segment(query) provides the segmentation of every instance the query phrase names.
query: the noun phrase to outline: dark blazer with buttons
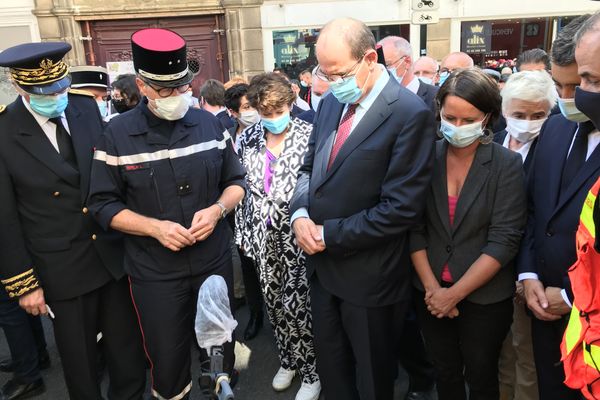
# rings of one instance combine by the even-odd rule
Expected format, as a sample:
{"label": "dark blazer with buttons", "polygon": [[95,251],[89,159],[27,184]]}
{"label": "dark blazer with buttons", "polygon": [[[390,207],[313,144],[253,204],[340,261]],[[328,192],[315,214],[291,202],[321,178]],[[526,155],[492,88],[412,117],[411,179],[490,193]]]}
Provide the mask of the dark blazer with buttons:
{"label": "dark blazer with buttons", "polygon": [[[461,278],[482,253],[491,256],[502,265],[501,270],[487,283],[469,295],[466,300],[480,304],[491,304],[513,296],[515,278],[513,260],[517,253],[526,220],[526,201],[524,177],[521,156],[495,143],[479,145],[458,200],[455,212],[454,223],[450,226],[448,203],[446,159],[448,144],[444,139],[436,142],[436,153],[432,181],[429,189],[423,223],[411,232],[410,239],[411,252],[425,249],[434,275],[441,281],[442,267],[447,263],[452,276],[455,282]],[[418,289],[423,290],[420,280],[415,275],[414,284]]]}
{"label": "dark blazer with buttons", "polygon": [[572,299],[567,270],[576,260],[575,234],[579,223],[579,218],[585,198],[600,174],[600,145],[595,149],[563,194],[560,192],[561,178],[571,143],[578,128],[578,124],[568,120],[560,114],[551,116],[542,128],[528,180],[528,222],[517,263],[519,273],[531,272],[538,274],[539,278],[545,286],[564,288]]}
{"label": "dark blazer with buttons", "polygon": [[332,94],[323,98],[318,108],[308,149],[290,206],[290,216],[301,207],[306,207],[313,222],[324,225],[325,251],[307,258],[307,272],[309,277],[316,273],[322,286],[332,294],[356,305],[372,307],[392,304],[409,297],[410,291],[410,262],[407,244],[409,230],[419,219],[423,209],[425,194],[429,185],[433,152],[434,121],[430,109],[416,96],[391,78],[346,141],[329,170],[327,165],[344,106]]}
{"label": "dark blazer with buttons", "polygon": [[439,91],[439,87],[427,84],[419,80],[419,87],[416,94],[421,97],[421,98],[425,103],[430,108],[433,113],[435,113],[437,108],[435,97]]}
{"label": "dark blazer with buttons", "polygon": [[79,168],[78,172],[60,157],[37,122],[18,97],[0,116],[0,222],[0,253],[2,257],[0,273],[3,284],[10,296],[17,297],[42,286],[47,301],[69,299],[89,292],[102,286],[112,278],[121,278],[124,274],[122,236],[114,231],[105,232],[95,221],[86,206],[91,166],[95,142],[102,133],[103,126],[96,103],[91,97],[79,95],[69,95],[69,103],[65,112]]}

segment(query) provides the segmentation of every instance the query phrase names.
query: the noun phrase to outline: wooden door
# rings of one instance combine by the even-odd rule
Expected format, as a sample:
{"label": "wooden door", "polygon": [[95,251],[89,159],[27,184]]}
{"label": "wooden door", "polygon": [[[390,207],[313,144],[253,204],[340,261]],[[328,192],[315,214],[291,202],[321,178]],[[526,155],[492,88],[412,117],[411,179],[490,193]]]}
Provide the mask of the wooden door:
{"label": "wooden door", "polygon": [[91,37],[91,45],[86,46],[86,59],[88,64],[105,66],[108,61],[130,61],[132,56],[131,52],[130,37],[136,31],[143,28],[154,27],[165,28],[175,31],[186,39],[189,66],[196,74],[192,84],[194,93],[197,97],[201,84],[208,79],[216,79],[224,82],[229,79],[226,43],[222,28],[224,18],[220,15],[146,19],[87,21],[82,22],[83,32]]}

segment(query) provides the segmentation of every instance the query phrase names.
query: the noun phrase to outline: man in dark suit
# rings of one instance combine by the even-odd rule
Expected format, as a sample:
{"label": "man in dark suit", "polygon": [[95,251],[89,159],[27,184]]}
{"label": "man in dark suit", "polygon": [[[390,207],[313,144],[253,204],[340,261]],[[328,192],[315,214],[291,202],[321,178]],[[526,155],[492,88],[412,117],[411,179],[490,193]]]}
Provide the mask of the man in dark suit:
{"label": "man in dark suit", "polygon": [[390,400],[393,394],[393,383],[396,373],[396,350],[410,295],[410,265],[406,231],[420,219],[430,178],[433,148],[431,144],[434,124],[431,113],[424,103],[401,86],[378,64],[374,38],[369,28],[361,22],[349,18],[330,21],[322,30],[316,46],[319,67],[316,77],[329,81],[332,95],[323,99],[316,116],[312,136],[291,204],[292,222],[298,243],[308,256],[307,271],[310,279],[317,366],[326,398],[350,400]]}
{"label": "man in dark suit", "polygon": [[298,119],[299,118],[312,124],[314,122],[317,109],[323,97],[329,93],[329,83],[315,76],[316,67],[312,72],[312,77],[311,96],[310,103],[311,109],[305,111],[298,115]]}
{"label": "man in dark suit", "polygon": [[214,79],[209,79],[204,83],[200,89],[200,103],[202,108],[217,117],[226,130],[234,126],[234,119],[229,114],[224,102],[225,90],[224,86],[221,82]]}
{"label": "man in dark suit", "polygon": [[600,52],[600,32],[596,29],[600,17],[596,15],[585,22],[576,35],[577,42],[575,56],[581,81],[580,87],[576,89],[575,104],[591,121],[578,123],[567,120],[561,113],[550,117],[541,132],[528,183],[529,199],[529,219],[518,260],[519,280],[523,281],[527,303],[535,317],[532,322],[532,336],[541,400],[557,399],[579,399],[581,394],[563,385],[564,373],[560,360],[560,345],[573,299],[567,270],[576,260],[575,236],[583,202],[589,190],[600,174],[600,149],[596,146],[600,141],[599,125],[600,91],[595,83],[600,75],[600,65],[598,56]]}
{"label": "man in dark suit", "polygon": [[387,36],[378,43],[382,45],[386,62],[386,66],[391,75],[403,86],[420,97],[431,110],[435,113],[436,110],[435,97],[439,88],[423,82],[416,77],[413,70],[412,49],[410,43],[401,37],[395,36]]}
{"label": "man in dark suit", "polygon": [[93,219],[86,205],[94,144],[102,132],[103,124],[96,103],[91,96],[66,93],[71,81],[67,66],[61,59],[72,47],[64,42],[25,43],[5,50],[0,55],[0,66],[10,67],[10,75],[20,96],[0,115],[0,224],[0,253],[4,257],[0,267],[1,281],[10,298],[17,299],[21,307],[33,315],[48,314],[54,318],[54,333],[63,368],[70,399],[101,399],[97,367],[97,334],[102,332],[104,355],[111,380],[109,394],[110,399],[141,399],[145,388],[145,366],[140,332],[123,269],[122,236],[113,231],[105,232]]}

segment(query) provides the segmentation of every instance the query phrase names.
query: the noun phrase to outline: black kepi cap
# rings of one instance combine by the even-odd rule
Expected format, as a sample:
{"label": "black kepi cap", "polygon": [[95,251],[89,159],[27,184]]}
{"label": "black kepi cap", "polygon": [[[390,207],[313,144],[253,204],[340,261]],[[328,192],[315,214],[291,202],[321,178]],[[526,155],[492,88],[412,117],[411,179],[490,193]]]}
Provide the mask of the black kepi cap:
{"label": "black kepi cap", "polygon": [[176,33],[170,30],[157,28],[150,28],[137,31],[131,37],[132,54],[135,71],[144,79],[155,85],[163,87],[177,87],[190,83],[193,78],[193,74],[188,68],[187,60],[186,43],[183,37]]}
{"label": "black kepi cap", "polygon": [[39,43],[26,43],[11,47],[5,50],[0,53],[0,66],[9,67],[11,77],[22,89],[31,94],[40,94],[44,95],[58,93],[68,88],[71,82],[68,66],[62,60],[65,54],[71,50],[71,45],[65,42],[41,42]]}
{"label": "black kepi cap", "polygon": [[97,87],[106,89],[108,86],[108,72],[106,68],[99,66],[77,66],[75,67],[71,67],[70,71],[72,80],[71,85],[72,88]]}

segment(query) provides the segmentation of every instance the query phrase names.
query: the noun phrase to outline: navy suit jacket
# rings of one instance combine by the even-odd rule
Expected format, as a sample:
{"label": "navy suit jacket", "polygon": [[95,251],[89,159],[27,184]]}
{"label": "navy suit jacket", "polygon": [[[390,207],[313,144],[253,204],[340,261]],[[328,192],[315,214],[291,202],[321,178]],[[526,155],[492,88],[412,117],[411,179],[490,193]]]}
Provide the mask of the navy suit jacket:
{"label": "navy suit jacket", "polygon": [[316,113],[312,108],[310,109],[305,111],[301,113],[296,117],[312,124],[314,121],[316,114]]}
{"label": "navy suit jacket", "polygon": [[437,106],[436,103],[435,98],[439,89],[439,87],[427,84],[423,82],[419,81],[419,87],[417,91],[417,95],[421,97],[421,98],[434,114],[436,111]]}
{"label": "navy suit jacket", "polygon": [[[526,175],[527,175],[531,167],[537,145],[538,140],[539,136],[533,140],[528,153],[523,164],[524,171]],[[494,136],[493,141],[501,145],[503,145],[506,135],[508,134],[505,129],[495,133]]]}
{"label": "navy suit jacket", "polygon": [[550,117],[542,128],[528,179],[528,222],[517,261],[518,273],[530,272],[537,273],[544,286],[552,286],[566,289],[568,295],[572,298],[567,271],[576,260],[576,250],[575,237],[584,200],[589,190],[600,174],[600,145],[595,149],[571,183],[564,192],[560,193],[561,178],[573,136],[578,128],[578,124],[565,119],[560,113]]}
{"label": "navy suit jacket", "polygon": [[408,242],[408,232],[422,217],[427,190],[430,182],[433,157],[434,120],[431,112],[421,100],[391,78],[346,141],[329,170],[327,165],[338,126],[344,107],[334,96],[327,96],[320,102],[307,152],[290,206],[291,215],[300,208],[307,208],[313,222],[324,225],[325,251],[307,258],[307,272],[309,277],[316,272],[323,287],[336,296],[357,305],[371,307],[386,305],[408,298],[410,291],[410,264]]}

